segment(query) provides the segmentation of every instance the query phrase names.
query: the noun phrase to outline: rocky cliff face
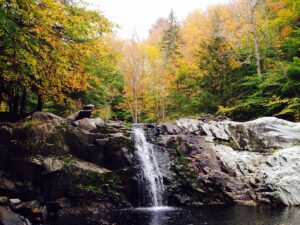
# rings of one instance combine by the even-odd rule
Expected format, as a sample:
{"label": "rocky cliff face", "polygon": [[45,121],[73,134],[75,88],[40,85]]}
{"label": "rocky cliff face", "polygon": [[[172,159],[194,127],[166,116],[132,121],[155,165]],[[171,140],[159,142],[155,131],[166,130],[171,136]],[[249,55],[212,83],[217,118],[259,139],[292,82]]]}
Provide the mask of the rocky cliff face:
{"label": "rocky cliff face", "polygon": [[[9,206],[13,210],[37,224],[46,219],[56,221],[56,224],[81,224],[81,220],[98,212],[104,212],[113,208],[124,208],[131,207],[131,196],[134,191],[131,179],[133,171],[132,161],[133,145],[131,138],[131,130],[126,128],[123,123],[113,122],[104,122],[100,119],[85,119],[74,121],[66,120],[49,113],[34,113],[32,117],[14,124],[10,123],[1,123],[0,128],[0,196],[4,196],[5,201],[0,201],[0,205]],[[11,203],[8,199],[18,199],[16,204]],[[3,222],[0,214],[0,224]]]}
{"label": "rocky cliff face", "polygon": [[[11,218],[29,224],[27,219],[36,224],[46,221],[53,221],[57,224],[82,224],[82,219],[96,214],[104,214],[111,209],[132,207],[137,204],[138,190],[136,172],[138,166],[135,157],[131,129],[120,122],[105,122],[100,119],[82,119],[75,121],[64,119],[48,113],[35,113],[33,116],[17,123],[0,123],[0,225],[4,218]],[[169,205],[248,204],[253,205],[261,203],[288,205],[300,205],[300,124],[290,122],[274,118],[264,118],[244,123],[230,121],[225,118],[201,118],[197,120],[183,119],[170,123],[144,125],[149,141],[154,144],[158,157],[166,188],[165,198]]]}
{"label": "rocky cliff face", "polygon": [[197,120],[181,119],[173,123],[166,123],[154,127],[154,134],[153,141],[164,151],[169,152],[174,163],[167,165],[172,172],[170,178],[169,198],[171,202],[184,204],[227,203],[249,204],[253,205],[259,203],[290,205],[300,205],[300,124],[294,123],[271,117],[267,117],[248,122],[242,123],[221,119],[201,119]]}

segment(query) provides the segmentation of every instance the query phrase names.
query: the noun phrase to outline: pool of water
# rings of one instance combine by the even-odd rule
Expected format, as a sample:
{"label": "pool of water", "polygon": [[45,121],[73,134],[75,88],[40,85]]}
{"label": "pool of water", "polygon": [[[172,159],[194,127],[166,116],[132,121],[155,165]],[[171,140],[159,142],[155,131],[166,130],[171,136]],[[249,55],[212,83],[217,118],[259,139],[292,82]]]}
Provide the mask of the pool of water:
{"label": "pool of water", "polygon": [[124,210],[112,212],[109,218],[109,223],[117,225],[300,225],[300,208],[283,208],[265,207],[229,206],[204,206],[206,207],[192,208],[174,208],[170,207],[148,208],[140,208],[128,210]]}

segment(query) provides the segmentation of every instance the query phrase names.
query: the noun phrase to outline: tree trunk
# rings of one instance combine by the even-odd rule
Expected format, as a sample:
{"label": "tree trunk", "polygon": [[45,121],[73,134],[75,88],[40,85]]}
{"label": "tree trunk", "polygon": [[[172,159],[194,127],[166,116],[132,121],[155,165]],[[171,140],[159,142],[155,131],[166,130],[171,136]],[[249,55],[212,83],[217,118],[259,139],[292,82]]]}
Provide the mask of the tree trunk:
{"label": "tree trunk", "polygon": [[42,111],[43,103],[42,97],[39,93],[38,96],[38,101],[36,111]]}
{"label": "tree trunk", "polygon": [[3,99],[3,92],[1,88],[0,91],[0,110],[1,112],[1,107]]}
{"label": "tree trunk", "polygon": [[165,96],[163,96],[162,101],[162,121],[165,122]]}
{"label": "tree trunk", "polygon": [[10,93],[10,95],[8,95],[8,112],[11,113],[13,112],[13,97]]}
{"label": "tree trunk", "polygon": [[255,54],[257,70],[257,73],[260,77],[261,75],[261,66],[260,61],[261,61],[259,49],[259,44],[258,40],[257,31],[256,26],[257,28],[256,21],[254,13],[256,5],[257,2],[254,2],[254,0],[249,0],[250,14],[251,23],[252,27],[253,38],[255,50]]}
{"label": "tree trunk", "polygon": [[13,100],[13,112],[12,113],[17,116],[19,113],[19,94],[15,94],[17,95],[14,95]]}
{"label": "tree trunk", "polygon": [[1,72],[0,79],[0,110],[1,112],[1,107],[3,99],[4,87],[4,80],[2,76],[2,74]]}
{"label": "tree trunk", "polygon": [[27,94],[25,89],[24,88],[21,101],[20,110],[20,116],[23,116],[24,114],[25,106],[26,98],[26,94]]}
{"label": "tree trunk", "polygon": [[138,107],[137,98],[137,94],[136,87],[133,88],[133,93],[134,109],[134,123],[137,123],[138,121]]}

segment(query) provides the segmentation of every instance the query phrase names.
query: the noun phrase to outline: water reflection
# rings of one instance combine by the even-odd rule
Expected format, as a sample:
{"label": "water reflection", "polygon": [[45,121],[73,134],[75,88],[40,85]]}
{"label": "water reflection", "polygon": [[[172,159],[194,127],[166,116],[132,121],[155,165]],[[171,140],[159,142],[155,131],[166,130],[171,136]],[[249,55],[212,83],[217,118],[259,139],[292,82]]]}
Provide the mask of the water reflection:
{"label": "water reflection", "polygon": [[123,211],[115,212],[112,217],[111,224],[120,225],[198,225],[300,225],[300,208],[281,208],[263,207],[225,206],[213,206],[207,207],[195,208],[173,208],[162,210],[155,210],[147,208],[140,208],[136,210]]}
{"label": "water reflection", "polygon": [[151,219],[149,225],[163,225],[163,218],[162,218],[163,216],[163,212],[159,212],[159,211],[157,212],[152,212],[151,215]]}
{"label": "water reflection", "polygon": [[160,207],[138,208],[134,210],[141,213],[144,213],[149,216],[149,223],[148,221],[147,225],[159,225],[168,224],[168,221],[170,217],[168,215],[175,213],[176,211],[180,211],[180,209],[178,208],[173,207],[162,206]]}

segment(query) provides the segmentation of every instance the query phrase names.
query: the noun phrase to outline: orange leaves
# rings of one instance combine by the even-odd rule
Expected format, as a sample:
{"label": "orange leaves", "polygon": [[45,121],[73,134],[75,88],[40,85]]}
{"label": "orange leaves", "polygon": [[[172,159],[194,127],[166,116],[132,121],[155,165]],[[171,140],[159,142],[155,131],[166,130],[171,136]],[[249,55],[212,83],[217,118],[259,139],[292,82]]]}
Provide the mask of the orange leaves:
{"label": "orange leaves", "polygon": [[284,1],[269,1],[266,3],[268,4],[266,5],[270,7],[272,12],[275,13],[276,13],[280,10],[286,7],[287,5],[288,4]]}
{"label": "orange leaves", "polygon": [[281,31],[280,35],[282,38],[287,36],[293,31],[292,27],[291,27],[288,25],[287,25],[283,27]]}

